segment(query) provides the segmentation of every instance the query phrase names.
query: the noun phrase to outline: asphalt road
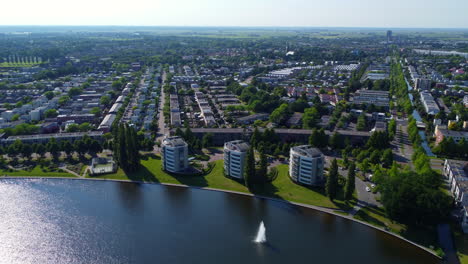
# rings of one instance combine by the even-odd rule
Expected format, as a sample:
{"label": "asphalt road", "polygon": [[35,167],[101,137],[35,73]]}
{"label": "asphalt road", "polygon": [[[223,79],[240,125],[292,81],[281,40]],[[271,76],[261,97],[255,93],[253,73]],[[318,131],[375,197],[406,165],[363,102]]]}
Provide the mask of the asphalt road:
{"label": "asphalt road", "polygon": [[[356,177],[355,182],[355,186],[358,200],[358,204],[357,205],[351,213],[352,215],[356,213],[361,208],[367,206],[373,206],[378,207],[382,206],[376,199],[376,194],[369,192],[366,191],[366,187],[370,187],[372,183],[370,182],[366,182],[362,181],[359,177]],[[348,170],[345,170],[340,167],[339,167],[338,171],[340,175],[341,175],[346,178],[348,174]],[[325,156],[326,164],[326,165],[329,169],[331,162],[334,157],[329,156]]]}
{"label": "asphalt road", "polygon": [[160,97],[159,108],[162,110],[158,110],[159,117],[158,122],[158,131],[156,139],[156,141],[162,141],[162,140],[167,132],[167,130],[165,127],[165,123],[163,111],[162,112],[165,102],[165,98],[164,85],[166,81],[166,76],[167,76],[166,72],[163,72],[162,78],[161,89],[161,93]]}

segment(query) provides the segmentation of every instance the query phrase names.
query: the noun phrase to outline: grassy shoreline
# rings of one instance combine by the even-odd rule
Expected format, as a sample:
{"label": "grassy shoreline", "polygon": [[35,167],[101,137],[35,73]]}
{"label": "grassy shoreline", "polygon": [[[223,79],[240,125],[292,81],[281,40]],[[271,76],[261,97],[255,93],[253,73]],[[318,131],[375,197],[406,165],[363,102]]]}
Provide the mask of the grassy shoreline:
{"label": "grassy shoreline", "polygon": [[90,178],[103,179],[127,180],[154,183],[160,183],[179,184],[199,187],[203,187],[247,193],[271,197],[284,200],[332,209],[350,210],[356,202],[355,199],[348,203],[342,200],[343,194],[339,195],[337,201],[331,202],[326,196],[322,188],[311,188],[292,183],[288,176],[288,166],[284,164],[277,166],[279,174],[277,178],[272,182],[260,187],[254,188],[253,192],[247,189],[242,182],[229,178],[225,177],[223,173],[223,160],[216,161],[214,169],[209,173],[203,176],[186,176],[172,175],[167,173],[162,170],[162,164],[159,157],[155,156],[151,157],[147,157],[141,161],[142,166],[138,171],[131,173],[126,173],[120,169],[115,173],[99,176],[86,176]]}
{"label": "grassy shoreline", "polygon": [[16,177],[28,177],[33,176],[42,177],[75,177],[75,176],[67,172],[63,171],[59,169],[54,171],[49,171],[46,169],[42,168],[38,165],[34,166],[31,170],[15,170],[11,171],[7,170],[0,170],[0,175],[4,175]]}

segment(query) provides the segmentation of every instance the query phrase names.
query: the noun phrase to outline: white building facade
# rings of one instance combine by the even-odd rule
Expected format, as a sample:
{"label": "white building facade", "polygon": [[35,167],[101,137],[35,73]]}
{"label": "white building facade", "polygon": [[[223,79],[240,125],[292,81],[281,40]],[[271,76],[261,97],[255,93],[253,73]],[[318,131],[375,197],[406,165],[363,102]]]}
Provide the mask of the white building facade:
{"label": "white building facade", "polygon": [[308,185],[320,185],[324,182],[325,178],[323,173],[325,160],[324,156],[320,150],[309,145],[304,145],[291,148],[290,153],[289,176],[294,182],[303,184]]}
{"label": "white building facade", "polygon": [[247,152],[250,148],[249,144],[244,141],[240,140],[232,141],[224,143],[224,169],[225,175],[231,177],[239,179],[243,179],[244,175],[245,160],[246,158]]}
{"label": "white building facade", "polygon": [[180,137],[166,137],[162,143],[162,160],[163,170],[170,172],[176,173],[184,171],[188,168],[188,146],[186,142]]}

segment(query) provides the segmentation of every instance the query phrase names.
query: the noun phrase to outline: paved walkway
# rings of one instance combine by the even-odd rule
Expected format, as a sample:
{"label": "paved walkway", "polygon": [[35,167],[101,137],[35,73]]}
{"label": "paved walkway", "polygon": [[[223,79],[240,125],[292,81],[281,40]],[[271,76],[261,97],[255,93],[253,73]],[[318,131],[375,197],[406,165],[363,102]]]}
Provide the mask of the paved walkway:
{"label": "paved walkway", "polygon": [[71,174],[79,178],[85,178],[86,173],[88,169],[88,167],[89,166],[83,165],[86,166],[86,169],[85,169],[83,174],[81,175],[69,169],[65,166],[60,166],[59,168],[65,171],[66,172]]}
{"label": "paved walkway", "polygon": [[381,203],[377,201],[375,197],[377,195],[375,194],[366,190],[366,189],[370,183],[365,182],[358,177],[355,178],[355,183],[358,201],[354,208],[348,213],[353,216],[361,209],[365,207],[382,207]]}
{"label": "paved walkway", "polygon": [[459,264],[459,257],[458,259],[457,253],[452,240],[452,233],[448,224],[439,224],[437,227],[438,237],[439,243],[444,251],[445,253],[445,257],[446,263],[451,264]]}

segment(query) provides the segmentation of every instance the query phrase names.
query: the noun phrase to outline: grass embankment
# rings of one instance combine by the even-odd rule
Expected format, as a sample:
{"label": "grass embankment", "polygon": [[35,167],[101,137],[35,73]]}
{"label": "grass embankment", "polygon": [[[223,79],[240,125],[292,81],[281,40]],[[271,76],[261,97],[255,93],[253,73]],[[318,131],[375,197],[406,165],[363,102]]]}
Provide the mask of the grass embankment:
{"label": "grass embankment", "polygon": [[0,67],[11,68],[20,67],[24,68],[28,67],[32,67],[36,65],[38,65],[38,63],[16,63],[6,62],[2,62],[1,64],[0,62]]}
{"label": "grass embankment", "polygon": [[141,161],[142,166],[138,171],[131,173],[126,173],[120,167],[116,173],[99,176],[89,176],[93,178],[112,179],[121,180],[140,181],[158,183],[181,184],[200,187],[206,187],[230,190],[235,191],[248,193],[247,187],[233,180],[225,178],[223,175],[223,162],[222,160],[214,162],[216,164],[211,173],[204,176],[186,176],[170,175],[162,170],[162,163],[159,157],[148,157]]}
{"label": "grass embankment", "polygon": [[46,168],[41,168],[38,164],[31,169],[27,170],[15,170],[11,171],[5,170],[0,170],[0,174],[3,175],[11,176],[18,177],[16,176],[32,177],[36,176],[45,177],[75,177],[75,176],[69,173],[63,171],[59,169],[55,170],[50,170]]}
{"label": "grass embankment", "polygon": [[354,217],[355,219],[363,221],[377,227],[385,228],[389,231],[393,233],[397,234],[407,239],[423,246],[427,248],[431,249],[435,252],[438,247],[436,226],[420,227],[421,226],[416,227],[410,226],[392,221],[387,217],[385,212],[383,208],[367,207],[363,207]]}
{"label": "grass embankment", "polygon": [[[204,176],[188,176],[170,175],[162,170],[162,164],[160,158],[156,156],[148,157],[141,161],[142,167],[137,171],[133,173],[126,173],[119,168],[116,173],[94,177],[96,178],[122,180],[139,181],[158,183],[162,183],[181,184],[199,187],[203,187],[227,190],[247,193],[251,193],[242,183],[224,176],[223,171],[223,160],[216,161],[214,169],[208,174]],[[272,182],[263,186],[254,188],[253,192],[256,194],[289,201],[330,208],[348,210],[354,205],[355,201],[350,204],[342,201],[342,193],[340,193],[337,201],[331,202],[325,195],[323,188],[309,188],[292,183],[288,176],[288,165],[280,165],[277,167],[279,172],[278,177]]]}
{"label": "grass embankment", "polygon": [[452,223],[451,225],[451,229],[453,233],[454,242],[460,262],[462,264],[468,264],[468,237],[463,231],[459,223]]}

